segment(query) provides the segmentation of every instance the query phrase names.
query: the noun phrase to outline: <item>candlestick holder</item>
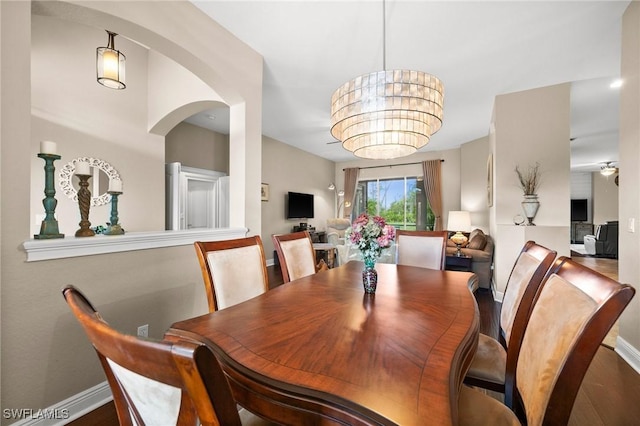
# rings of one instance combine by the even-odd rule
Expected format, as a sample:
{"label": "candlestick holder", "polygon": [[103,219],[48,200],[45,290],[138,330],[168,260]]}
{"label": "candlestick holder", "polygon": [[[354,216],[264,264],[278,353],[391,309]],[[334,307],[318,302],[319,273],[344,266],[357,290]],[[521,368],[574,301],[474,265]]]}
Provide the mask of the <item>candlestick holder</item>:
{"label": "candlestick holder", "polygon": [[91,224],[89,220],[88,221],[91,199],[91,193],[88,188],[89,184],[88,181],[91,175],[77,174],[76,175],[79,179],[79,184],[80,188],[78,191],[78,202],[80,211],[81,219],[79,223],[80,227],[75,234],[76,237],[87,237],[94,236],[95,232],[90,229]]}
{"label": "candlestick holder", "polygon": [[45,191],[44,189],[45,197],[42,202],[46,213],[45,218],[41,224],[40,233],[34,236],[35,239],[43,239],[64,238],[64,234],[59,233],[58,223],[54,216],[57,203],[55,196],[56,190],[55,192],[54,174],[55,170],[54,161],[59,160],[61,156],[54,154],[39,153],[37,156],[45,161]]}
{"label": "candlestick holder", "polygon": [[110,222],[107,229],[104,233],[106,235],[121,235],[125,233],[124,229],[118,223],[118,210],[117,206],[118,200],[118,196],[122,194],[122,192],[114,191],[107,191],[111,196],[111,211]]}

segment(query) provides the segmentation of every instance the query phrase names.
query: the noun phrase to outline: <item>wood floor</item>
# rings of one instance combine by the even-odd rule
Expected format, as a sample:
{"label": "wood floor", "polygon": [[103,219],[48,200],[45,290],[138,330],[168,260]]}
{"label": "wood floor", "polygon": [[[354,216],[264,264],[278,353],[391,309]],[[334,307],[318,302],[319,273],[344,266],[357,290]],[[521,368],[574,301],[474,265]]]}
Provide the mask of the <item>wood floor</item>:
{"label": "wood floor", "polygon": [[[611,349],[601,345],[587,373],[576,400],[569,424],[573,426],[623,426],[640,425],[640,375],[634,370]],[[497,337],[500,305],[493,300],[491,292],[480,289],[476,294],[480,315],[480,332]],[[118,422],[113,403],[109,403],[68,424],[74,426],[117,426]],[[617,279],[617,261],[609,259],[601,259],[585,257],[574,257],[575,260],[616,279]],[[270,288],[276,287],[282,283],[282,277],[277,267],[268,267]]]}

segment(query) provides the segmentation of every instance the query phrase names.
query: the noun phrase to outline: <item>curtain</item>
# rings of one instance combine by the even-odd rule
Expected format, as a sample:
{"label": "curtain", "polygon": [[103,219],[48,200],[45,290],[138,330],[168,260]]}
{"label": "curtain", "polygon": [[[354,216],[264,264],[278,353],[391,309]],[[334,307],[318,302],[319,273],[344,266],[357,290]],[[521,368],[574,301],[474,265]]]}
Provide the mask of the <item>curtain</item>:
{"label": "curtain", "polygon": [[344,204],[343,217],[350,217],[353,207],[355,200],[355,196],[359,173],[359,168],[346,168],[344,176]]}
{"label": "curtain", "polygon": [[439,231],[443,230],[442,211],[442,206],[441,159],[436,160],[429,160],[422,163],[423,167],[424,183],[426,196],[430,206],[435,216],[434,230]]}

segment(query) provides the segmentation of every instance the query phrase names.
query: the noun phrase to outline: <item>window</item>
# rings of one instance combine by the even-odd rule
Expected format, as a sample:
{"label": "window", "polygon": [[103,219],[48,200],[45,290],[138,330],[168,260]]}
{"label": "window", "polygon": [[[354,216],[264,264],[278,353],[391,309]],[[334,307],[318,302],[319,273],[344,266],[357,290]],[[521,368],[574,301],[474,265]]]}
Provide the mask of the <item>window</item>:
{"label": "window", "polygon": [[353,211],[354,218],[365,211],[369,214],[382,216],[389,223],[398,229],[411,230],[433,230],[435,217],[425,197],[424,187],[422,178],[412,177],[389,179],[378,179],[358,182]]}

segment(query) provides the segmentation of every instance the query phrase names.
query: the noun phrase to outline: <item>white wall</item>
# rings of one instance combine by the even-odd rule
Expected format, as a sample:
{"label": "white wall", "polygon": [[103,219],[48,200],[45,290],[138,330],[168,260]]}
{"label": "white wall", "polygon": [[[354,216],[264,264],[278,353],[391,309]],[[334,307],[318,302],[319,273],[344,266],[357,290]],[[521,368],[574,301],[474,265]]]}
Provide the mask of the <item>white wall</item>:
{"label": "white wall", "polygon": [[494,202],[495,238],[496,242],[494,279],[498,293],[503,291],[513,264],[508,246],[518,237],[520,248],[526,243],[525,236],[512,233],[513,217],[517,214],[523,215],[521,204],[523,197],[514,168],[518,166],[524,168],[539,162],[541,173],[541,184],[538,190],[540,207],[534,221],[537,227],[549,227],[550,233],[539,229],[535,232],[541,240],[535,241],[557,251],[561,255],[569,255],[570,233],[570,153],[569,140],[570,118],[570,84],[563,84],[554,86],[497,96],[495,100],[493,123],[494,176],[495,184]]}
{"label": "white wall", "polygon": [[490,233],[490,222],[489,218],[487,166],[490,150],[489,137],[487,136],[461,145],[461,165],[460,169],[461,177],[461,210],[469,211],[471,214],[471,220],[472,228],[480,228],[486,233]]}
{"label": "white wall", "polygon": [[[637,258],[640,251],[640,192],[637,187],[640,180],[640,38],[640,3],[634,1],[630,4],[623,17],[621,76],[624,82],[621,92],[620,125],[620,143],[619,147],[620,159],[619,215],[620,219],[619,238],[619,281],[630,284],[640,291],[640,263]],[[620,318],[620,337],[634,347],[636,355],[640,346],[640,297],[637,293]],[[635,230],[631,231],[628,226],[630,221],[635,222]],[[640,369],[640,365],[636,364],[636,370]]]}

